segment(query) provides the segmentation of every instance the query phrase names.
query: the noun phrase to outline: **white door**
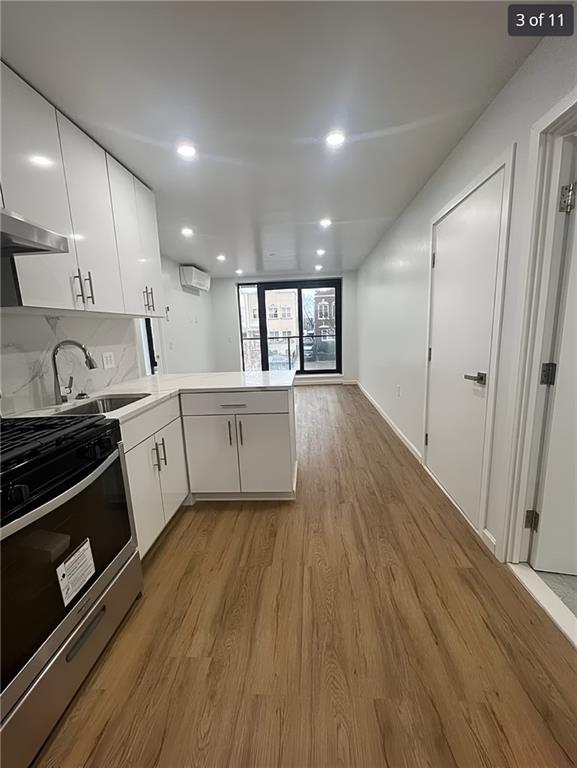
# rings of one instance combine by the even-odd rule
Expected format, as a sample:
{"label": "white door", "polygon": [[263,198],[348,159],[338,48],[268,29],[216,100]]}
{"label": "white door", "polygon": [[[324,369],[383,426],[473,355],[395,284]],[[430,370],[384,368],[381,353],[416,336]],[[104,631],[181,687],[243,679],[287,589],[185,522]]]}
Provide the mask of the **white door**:
{"label": "white door", "polygon": [[147,271],[145,258],[142,252],[137,211],[134,177],[113,158],[107,155],[107,160],[114,221],[124,300],[125,312],[129,314],[140,315],[148,314],[147,308],[148,302],[145,292]]}
{"label": "white door", "polygon": [[191,489],[191,493],[217,493],[240,492],[240,484],[237,445],[234,416],[184,416],[183,421],[187,459]]}
{"label": "white door", "polygon": [[182,424],[180,416],[156,434],[155,439],[160,449],[161,467],[160,478],[165,522],[169,521],[177,511],[189,492]]}
{"label": "white door", "polygon": [[[435,225],[434,236],[435,265],[432,274],[430,353],[429,369],[426,464],[447,492],[476,527],[479,522],[479,518],[487,404],[487,383],[482,383],[482,374],[486,375],[488,381],[495,372],[490,370],[491,342],[505,171],[501,169],[463,200]],[[479,372],[481,376],[479,382],[464,377],[476,377]]]}
{"label": "white door", "polygon": [[15,258],[24,306],[71,309],[83,307],[78,281],[75,277],[77,269],[76,252],[71,237],[72,229],[55,108],[2,63],[1,72],[2,97],[1,126],[2,188],[5,208],[35,223],[69,238],[69,252],[56,254],[20,255]]}
{"label": "white door", "polygon": [[105,312],[123,312],[124,308],[119,265],[105,152],[83,132],[58,112],[58,119],[76,250],[86,301],[86,309]]}
{"label": "white door", "polygon": [[139,229],[143,270],[143,275],[145,286],[149,293],[149,302],[150,308],[149,313],[155,316],[164,316],[162,288],[161,261],[155,199],[154,193],[137,179],[134,179],[137,215]]}
{"label": "white door", "polygon": [[289,417],[285,414],[250,414],[236,417],[239,448],[241,487],[242,492],[292,492],[291,451]]}
{"label": "white door", "polygon": [[156,446],[154,437],[150,437],[126,453],[127,470],[139,551],[142,558],[146,554],[165,526],[161,491]]}
{"label": "white door", "polygon": [[577,217],[573,212],[567,247],[567,261],[563,271],[561,301],[559,312],[557,349],[558,353],[555,385],[550,389],[551,405],[541,479],[542,490],[538,508],[540,515],[538,528],[533,537],[531,553],[531,564],[538,570],[577,575],[577,246],[576,225]]}

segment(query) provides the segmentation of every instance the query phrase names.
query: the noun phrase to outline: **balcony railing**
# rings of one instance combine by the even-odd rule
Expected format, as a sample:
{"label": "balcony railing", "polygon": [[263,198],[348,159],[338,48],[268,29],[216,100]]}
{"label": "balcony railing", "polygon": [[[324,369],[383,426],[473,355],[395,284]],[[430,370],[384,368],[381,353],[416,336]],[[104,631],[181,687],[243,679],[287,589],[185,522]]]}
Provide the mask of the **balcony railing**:
{"label": "balcony railing", "polygon": [[[267,337],[268,355],[268,366],[270,370],[330,371],[336,369],[336,335],[303,335],[303,361],[300,360],[300,336],[296,335],[278,337],[274,336]],[[261,370],[261,346],[259,337],[242,338],[245,370]]]}

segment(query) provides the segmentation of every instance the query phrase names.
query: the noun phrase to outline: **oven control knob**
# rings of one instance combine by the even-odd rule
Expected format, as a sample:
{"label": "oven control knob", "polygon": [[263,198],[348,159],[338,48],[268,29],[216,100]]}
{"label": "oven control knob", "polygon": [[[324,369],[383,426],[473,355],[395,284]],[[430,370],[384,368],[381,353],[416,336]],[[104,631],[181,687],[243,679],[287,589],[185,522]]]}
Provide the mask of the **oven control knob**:
{"label": "oven control knob", "polygon": [[30,491],[28,486],[23,484],[16,485],[12,485],[9,489],[8,494],[8,499],[11,503],[16,504],[20,504],[24,503],[29,500],[30,496]]}
{"label": "oven control knob", "polygon": [[96,460],[100,458],[101,452],[99,444],[97,442],[93,442],[86,445],[83,450],[84,455],[86,459],[92,460]]}

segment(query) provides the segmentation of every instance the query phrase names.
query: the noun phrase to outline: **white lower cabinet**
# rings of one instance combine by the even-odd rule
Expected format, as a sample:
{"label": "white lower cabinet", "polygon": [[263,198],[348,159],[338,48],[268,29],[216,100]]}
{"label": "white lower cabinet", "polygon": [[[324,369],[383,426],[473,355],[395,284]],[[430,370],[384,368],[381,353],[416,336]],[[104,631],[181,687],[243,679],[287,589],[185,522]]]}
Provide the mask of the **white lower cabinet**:
{"label": "white lower cabinet", "polygon": [[172,518],[188,494],[189,490],[181,419],[178,418],[154,435],[156,442],[159,447],[161,467],[159,474],[162,495],[165,524]]}
{"label": "white lower cabinet", "polygon": [[290,492],[292,488],[292,477],[290,427],[287,414],[249,414],[236,417],[237,423],[239,461],[241,482],[242,492]]}
{"label": "white lower cabinet", "polygon": [[152,436],[126,453],[126,461],[138,546],[142,558],[148,551],[163,529],[165,524],[155,438]]}
{"label": "white lower cabinet", "polygon": [[183,418],[189,474],[192,493],[292,493],[293,468],[289,414],[262,414],[187,416]]}
{"label": "white lower cabinet", "polygon": [[183,420],[191,490],[198,493],[232,493],[241,491],[240,483],[235,416],[210,416],[184,416]]}
{"label": "white lower cabinet", "polygon": [[142,558],[146,554],[189,493],[181,420],[178,418],[127,452],[126,457],[127,470],[139,551]]}

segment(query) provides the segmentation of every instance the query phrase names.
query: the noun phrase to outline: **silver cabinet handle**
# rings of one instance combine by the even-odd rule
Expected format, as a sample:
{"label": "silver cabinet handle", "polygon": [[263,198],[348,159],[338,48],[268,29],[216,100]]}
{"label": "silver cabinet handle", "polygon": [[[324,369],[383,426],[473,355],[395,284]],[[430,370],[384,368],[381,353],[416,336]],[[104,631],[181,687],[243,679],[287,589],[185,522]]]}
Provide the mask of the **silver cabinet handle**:
{"label": "silver cabinet handle", "polygon": [[242,422],[243,421],[239,420],[239,427],[240,443],[242,447],[244,445],[243,436],[243,427]]}
{"label": "silver cabinet handle", "polygon": [[155,465],[153,462],[153,467],[157,469],[160,473],[161,469],[161,461],[158,442],[157,444],[156,441],[153,449],[152,449],[156,454],[157,463]]}
{"label": "silver cabinet handle", "polygon": [[165,466],[167,466],[167,460],[166,447],[165,438],[162,438],[161,442],[162,450],[162,462],[163,460]]}
{"label": "silver cabinet handle", "polygon": [[466,380],[472,381],[483,386],[485,386],[487,382],[487,373],[478,371],[476,375],[472,374],[465,374],[463,378]]}
{"label": "silver cabinet handle", "polygon": [[155,310],[155,303],[154,298],[153,289],[151,286],[150,291],[151,310],[154,312]]}
{"label": "silver cabinet handle", "polygon": [[230,404],[221,404],[220,407],[223,408],[243,408],[247,407],[247,404],[243,403],[234,403]]}
{"label": "silver cabinet handle", "polygon": [[148,301],[148,288],[143,289],[143,295],[144,307],[146,311],[150,311],[150,307]]}
{"label": "silver cabinet handle", "polygon": [[75,294],[75,298],[79,298],[82,299],[83,303],[86,304],[86,298],[85,294],[84,289],[82,274],[80,269],[78,269],[76,274],[75,274],[73,279],[79,281],[80,292],[79,294]]}
{"label": "silver cabinet handle", "polygon": [[89,300],[91,301],[93,305],[95,304],[93,284],[91,271],[88,271],[88,277],[84,279],[84,283],[85,282],[89,283],[90,293],[86,298],[87,302]]}
{"label": "silver cabinet handle", "polygon": [[232,448],[233,443],[232,438],[232,436],[231,422],[229,419],[228,422],[228,428],[229,440],[229,444]]}

